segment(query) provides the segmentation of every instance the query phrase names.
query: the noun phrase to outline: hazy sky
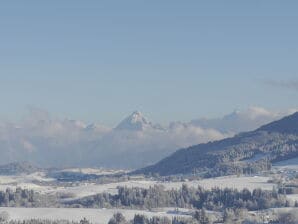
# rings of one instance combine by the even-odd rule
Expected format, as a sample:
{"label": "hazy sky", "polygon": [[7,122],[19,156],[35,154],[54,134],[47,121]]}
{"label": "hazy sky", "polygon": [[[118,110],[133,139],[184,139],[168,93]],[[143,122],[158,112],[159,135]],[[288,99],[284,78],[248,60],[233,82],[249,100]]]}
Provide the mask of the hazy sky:
{"label": "hazy sky", "polygon": [[0,111],[0,119],[16,119],[21,117],[28,105],[45,109],[56,116],[93,121],[100,121],[106,124],[115,124],[134,110],[140,110],[156,122],[167,122],[173,120],[187,120],[204,116],[219,116],[236,109],[242,109],[254,105],[272,109],[297,108],[298,90],[298,1],[252,1],[197,1],[143,1],[139,0],[133,1],[77,1],[73,0],[25,1],[0,1],[0,100],[2,104]]}

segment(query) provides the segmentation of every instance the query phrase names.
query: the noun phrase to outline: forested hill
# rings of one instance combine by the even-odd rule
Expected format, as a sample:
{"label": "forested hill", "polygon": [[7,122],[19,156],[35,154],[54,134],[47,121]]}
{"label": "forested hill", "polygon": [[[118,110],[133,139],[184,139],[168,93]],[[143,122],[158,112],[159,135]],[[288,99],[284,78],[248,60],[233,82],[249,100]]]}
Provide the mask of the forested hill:
{"label": "forested hill", "polygon": [[4,165],[0,165],[0,175],[12,175],[29,174],[35,172],[42,170],[41,169],[27,162],[15,162],[13,163],[6,164]]}
{"label": "forested hill", "polygon": [[146,167],[134,172],[136,173],[170,175],[181,174],[198,173],[204,176],[217,176],[229,174],[244,173],[253,173],[262,170],[270,169],[272,163],[279,161],[284,160],[298,156],[298,112],[279,120],[265,125],[254,131],[240,134],[233,137],[218,141],[193,146],[185,149],[181,149],[164,159],[154,165]]}
{"label": "forested hill", "polygon": [[292,115],[285,117],[280,120],[272,122],[259,128],[257,131],[260,130],[271,132],[275,132],[289,134],[298,134],[298,112],[297,112]]}

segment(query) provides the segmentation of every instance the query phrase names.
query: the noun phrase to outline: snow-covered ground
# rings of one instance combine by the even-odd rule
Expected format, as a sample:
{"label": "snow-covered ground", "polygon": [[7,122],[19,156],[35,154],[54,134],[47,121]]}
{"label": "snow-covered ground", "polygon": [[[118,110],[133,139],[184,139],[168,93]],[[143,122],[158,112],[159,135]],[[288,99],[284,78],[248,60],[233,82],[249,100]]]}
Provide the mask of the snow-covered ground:
{"label": "snow-covered ground", "polygon": [[252,177],[243,177],[230,176],[226,177],[221,177],[210,179],[205,179],[197,181],[181,182],[162,182],[146,180],[135,180],[123,182],[106,184],[85,184],[73,187],[61,188],[54,189],[56,192],[65,193],[70,193],[74,195],[78,198],[96,194],[106,192],[113,194],[117,194],[117,187],[120,186],[133,187],[148,188],[155,185],[162,185],[168,190],[173,189],[177,189],[181,188],[183,184],[187,184],[188,186],[197,188],[199,185],[206,189],[210,189],[215,187],[224,188],[235,188],[241,190],[244,188],[249,188],[247,189],[252,190],[256,188],[260,188],[266,190],[272,190],[275,184],[269,183],[266,182],[271,178],[267,177],[258,177],[260,176]]}
{"label": "snow-covered ground", "polygon": [[[54,179],[46,178],[43,173],[33,173],[35,174],[20,176],[0,176],[0,190],[4,190],[9,187],[12,188],[21,187],[27,189],[32,189],[41,193],[67,193],[72,195],[76,198],[79,198],[100,193],[106,192],[112,194],[117,194],[117,186],[137,187],[144,188],[148,188],[155,185],[163,185],[167,190],[181,188],[182,184],[186,184],[191,187],[195,187],[202,186],[203,188],[210,189],[215,187],[224,188],[226,187],[231,188],[235,188],[240,190],[247,187],[250,191],[256,188],[260,188],[266,190],[271,190],[276,184],[268,183],[269,177],[255,176],[247,177],[245,176],[241,177],[233,176],[219,177],[215,178],[198,180],[194,181],[180,182],[162,182],[150,180],[132,180],[124,182],[112,183],[106,184],[84,183],[80,183],[76,186],[65,187],[59,186],[54,186],[48,183]],[[40,181],[43,184],[39,184]]]}
{"label": "snow-covered ground", "polygon": [[31,183],[35,181],[38,182],[48,182],[53,181],[56,179],[46,177],[46,174],[43,172],[37,172],[27,175],[9,176],[0,176],[0,183],[1,185],[17,183]]}
{"label": "snow-covered ground", "polygon": [[84,174],[88,174],[103,175],[118,174],[122,173],[126,173],[128,171],[124,170],[119,170],[107,169],[103,169],[97,168],[99,169],[91,168],[67,168],[69,169],[64,169],[60,171],[69,172],[75,172]]}
{"label": "snow-covered ground", "polygon": [[[52,178],[47,178],[43,172],[37,172],[29,175],[6,176],[0,176],[0,190],[4,190],[8,188],[16,189],[14,188],[19,187],[26,189],[32,189],[40,192],[44,192],[51,191],[53,187],[47,186],[47,183],[51,182],[56,180]],[[38,184],[39,182],[43,182],[43,186]]]}
{"label": "snow-covered ground", "polygon": [[272,190],[275,185],[276,184],[268,183],[268,180],[270,180],[270,177],[258,176],[239,176],[241,177],[233,176],[223,176],[225,177],[220,177],[208,179],[204,179],[197,181],[189,182],[185,183],[190,186],[197,187],[195,186],[199,185],[206,189],[210,189],[215,187],[224,188],[234,188],[240,190],[246,188],[250,190],[257,189],[255,188],[260,188],[264,190]]}
{"label": "snow-covered ground", "polygon": [[0,208],[0,212],[7,211],[11,220],[23,220],[35,218],[38,219],[49,219],[53,220],[57,219],[61,219],[73,221],[78,221],[85,217],[87,219],[93,223],[98,224],[107,224],[109,220],[116,212],[120,212],[124,215],[127,220],[132,220],[135,214],[143,214],[149,217],[158,216],[165,216],[171,218],[176,216],[185,217],[190,217],[190,215],[186,215],[178,213],[179,214],[174,214],[175,210],[176,209],[172,208],[160,209],[160,211],[153,212],[141,210],[116,209],[92,209],[70,208]]}
{"label": "snow-covered ground", "polygon": [[[45,173],[41,172],[28,175],[10,176],[0,176],[0,190],[4,190],[8,187],[13,188],[20,187],[28,189],[32,189],[41,193],[48,194],[53,194],[58,193],[67,195],[71,195],[72,198],[65,198],[64,200],[79,198],[105,192],[113,194],[117,193],[117,187],[120,186],[133,187],[148,188],[155,185],[163,185],[168,190],[181,188],[183,184],[187,184],[190,187],[196,187],[200,186],[206,189],[210,189],[215,187],[224,188],[235,188],[241,190],[245,188],[252,190],[256,188],[260,188],[266,190],[272,190],[275,184],[267,182],[272,178],[261,176],[229,176],[206,179],[191,181],[169,182],[162,182],[146,179],[142,180],[138,179],[122,182],[105,184],[101,184],[82,182],[78,182],[74,183],[70,186],[64,187],[54,179],[46,177]],[[42,219],[61,219],[78,221],[85,217],[93,223],[98,224],[107,224],[110,218],[117,212],[121,212],[126,218],[128,220],[132,219],[135,214],[143,214],[149,217],[156,216],[165,216],[171,218],[175,216],[181,216],[190,217],[188,210],[179,209],[179,213],[176,212],[175,208],[162,208],[154,211],[119,209],[93,209],[71,208],[0,208],[0,212],[7,211],[11,219],[19,220],[35,218]],[[93,170],[85,170],[85,172],[93,172]],[[292,195],[294,200],[296,195]]]}

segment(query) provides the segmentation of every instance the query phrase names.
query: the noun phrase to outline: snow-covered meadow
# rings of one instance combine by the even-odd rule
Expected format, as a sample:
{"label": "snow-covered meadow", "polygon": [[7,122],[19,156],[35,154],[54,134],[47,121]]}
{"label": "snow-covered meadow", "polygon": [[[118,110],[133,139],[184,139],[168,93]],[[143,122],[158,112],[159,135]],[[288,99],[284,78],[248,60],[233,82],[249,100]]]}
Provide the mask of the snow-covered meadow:
{"label": "snow-covered meadow", "polygon": [[118,185],[119,186],[147,188],[151,187],[155,185],[160,185],[164,186],[168,190],[173,189],[177,189],[181,188],[183,184],[196,188],[200,186],[206,189],[210,189],[215,187],[224,188],[233,188],[241,190],[245,188],[252,190],[256,188],[260,188],[266,190],[272,190],[275,185],[276,184],[268,183],[269,177],[262,177],[258,176],[250,177],[243,177],[230,176],[226,177],[222,177],[192,181],[178,182],[164,182],[149,180],[134,180],[122,182],[106,184],[93,184],[95,183],[87,184],[81,184],[77,186],[72,187],[51,189],[49,192],[70,193],[77,198],[83,197],[100,193],[107,192],[111,194],[116,194]]}
{"label": "snow-covered meadow", "polygon": [[174,208],[168,208],[160,209],[157,211],[133,210],[123,209],[93,209],[71,208],[4,208],[0,208],[0,212],[8,212],[10,219],[15,220],[41,219],[49,219],[54,220],[58,219],[74,221],[79,221],[84,218],[88,219],[90,221],[95,224],[107,224],[109,220],[115,213],[120,212],[124,215],[127,220],[132,220],[135,214],[142,214],[148,217],[159,216],[171,218],[179,216],[180,217],[190,217],[190,214],[186,214],[190,211],[184,209],[180,209],[181,212],[177,212]]}
{"label": "snow-covered meadow", "polygon": [[[57,179],[47,176],[47,173],[40,171],[28,175],[0,176],[0,190],[4,190],[8,188],[14,189],[18,187],[29,189],[45,194],[52,194],[63,195],[63,200],[71,200],[93,195],[104,192],[116,195],[118,186],[148,188],[155,185],[161,185],[168,190],[181,188],[183,184],[196,188],[200,186],[206,189],[210,189],[215,187],[224,188],[231,188],[241,190],[245,188],[252,190],[258,188],[265,190],[271,190],[278,185],[270,181],[274,177],[266,176],[227,176],[198,180],[172,181],[158,181],[151,179],[146,179],[139,176],[132,177],[127,181],[103,184],[100,184],[95,181],[77,181],[67,183],[58,181]],[[52,219],[50,220],[60,219],[72,221],[78,221],[85,218],[96,224],[106,224],[113,215],[117,212],[121,212],[127,220],[133,219],[135,214],[143,214],[149,217],[156,216],[165,216],[171,218],[176,216],[189,217],[193,211],[185,209],[179,209],[178,213],[175,208],[159,208],[152,211],[145,210],[125,209],[105,209],[83,208],[22,208],[0,207],[0,212],[7,211],[11,220],[23,220],[35,218],[38,219]],[[92,169],[67,169],[62,172],[80,172],[86,174],[101,174],[101,172],[109,174],[115,171],[108,171]],[[287,195],[292,202],[297,201],[298,195]],[[282,170],[286,164],[279,164],[278,169]]]}
{"label": "snow-covered meadow", "polygon": [[73,183],[71,186],[66,186],[53,184],[55,179],[46,177],[45,173],[41,172],[37,172],[29,175],[9,176],[0,176],[0,190],[4,190],[8,188],[16,189],[14,188],[19,187],[26,189],[31,189],[44,194],[52,194],[56,193],[72,195],[73,198],[79,198],[105,192],[116,195],[118,186],[148,188],[155,185],[162,185],[168,190],[181,188],[183,184],[196,188],[200,186],[206,189],[210,189],[215,187],[224,188],[233,188],[241,190],[245,188],[252,190],[256,188],[260,188],[266,190],[272,190],[275,184],[269,183],[270,177],[258,176],[229,176],[206,179],[190,181],[168,182],[164,182],[146,179],[132,180],[121,182],[102,184],[82,182]]}

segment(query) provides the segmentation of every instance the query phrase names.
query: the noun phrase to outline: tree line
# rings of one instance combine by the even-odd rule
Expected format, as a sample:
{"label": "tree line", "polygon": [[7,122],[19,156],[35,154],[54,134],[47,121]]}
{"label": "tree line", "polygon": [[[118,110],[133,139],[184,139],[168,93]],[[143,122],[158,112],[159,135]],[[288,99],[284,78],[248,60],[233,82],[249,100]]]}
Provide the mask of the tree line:
{"label": "tree line", "polygon": [[68,205],[72,207],[99,207],[97,208],[125,207],[143,209],[149,209],[163,207],[195,208],[199,209],[203,208],[214,211],[221,211],[227,208],[244,208],[250,210],[257,210],[278,207],[287,207],[291,205],[287,200],[284,194],[280,194],[275,190],[269,191],[267,190],[255,189],[251,191],[247,189],[240,190],[227,188],[223,189],[218,188],[214,188],[210,190],[203,189],[202,187],[194,188],[184,185],[179,189],[165,190],[163,186],[156,185],[147,189],[135,187],[131,188],[125,187],[118,187],[118,193],[114,195],[103,193],[68,202]]}
{"label": "tree line", "polygon": [[56,206],[58,202],[56,197],[52,195],[47,195],[41,194],[33,190],[23,189],[19,187],[18,186],[15,190],[8,188],[4,191],[0,191],[0,207],[43,207]]}

